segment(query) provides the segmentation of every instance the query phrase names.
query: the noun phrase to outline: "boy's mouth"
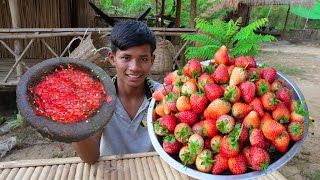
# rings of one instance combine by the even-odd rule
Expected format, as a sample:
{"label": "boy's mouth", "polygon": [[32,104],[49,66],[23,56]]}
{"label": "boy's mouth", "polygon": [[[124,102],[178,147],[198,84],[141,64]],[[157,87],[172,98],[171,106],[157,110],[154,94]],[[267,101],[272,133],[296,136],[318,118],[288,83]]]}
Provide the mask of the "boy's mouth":
{"label": "boy's mouth", "polygon": [[128,79],[136,80],[140,78],[142,76],[140,75],[136,75],[128,74],[126,75],[130,78]]}

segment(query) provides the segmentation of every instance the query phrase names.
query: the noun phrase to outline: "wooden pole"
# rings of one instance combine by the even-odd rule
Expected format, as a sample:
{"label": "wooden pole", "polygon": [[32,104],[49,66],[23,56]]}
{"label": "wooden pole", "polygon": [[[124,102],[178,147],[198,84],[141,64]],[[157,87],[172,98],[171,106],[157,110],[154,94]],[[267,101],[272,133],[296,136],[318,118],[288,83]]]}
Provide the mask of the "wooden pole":
{"label": "wooden pole", "polygon": [[[10,9],[12,24],[12,28],[20,28],[21,22],[20,17],[18,4],[18,0],[8,0]],[[22,49],[21,40],[15,39],[14,42],[14,49],[16,56],[15,55],[15,60],[17,63],[20,53],[21,55]],[[19,80],[23,73],[23,69],[22,64],[19,63],[16,68],[17,76],[18,80]]]}
{"label": "wooden pole", "polygon": [[161,18],[160,22],[160,26],[163,27],[164,25],[164,21],[163,17],[165,13],[165,0],[162,0],[161,9],[161,13],[160,18]]}
{"label": "wooden pole", "polygon": [[191,0],[191,4],[190,7],[191,5],[190,18],[190,28],[195,28],[196,24],[194,20],[196,18],[197,12],[196,13],[197,5],[197,0]]}
{"label": "wooden pole", "polygon": [[289,3],[288,8],[285,21],[284,27],[282,32],[283,34],[286,30],[286,28],[288,20],[290,8],[291,7]]}
{"label": "wooden pole", "polygon": [[[155,0],[155,12],[157,16],[158,14],[158,0]],[[156,24],[155,22],[157,28],[159,26],[158,19],[156,16],[156,22],[155,20]]]}
{"label": "wooden pole", "polygon": [[[180,27],[181,7],[181,0],[177,0],[176,9],[176,16],[175,23],[175,27],[178,28]],[[175,45],[178,45],[180,37],[175,37],[174,36],[173,41],[172,43]]]}

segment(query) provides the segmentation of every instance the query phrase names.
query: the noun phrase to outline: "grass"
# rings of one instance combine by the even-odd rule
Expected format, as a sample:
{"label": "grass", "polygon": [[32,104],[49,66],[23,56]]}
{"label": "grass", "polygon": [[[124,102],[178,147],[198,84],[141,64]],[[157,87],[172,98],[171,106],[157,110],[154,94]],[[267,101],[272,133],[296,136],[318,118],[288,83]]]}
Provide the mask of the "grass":
{"label": "grass", "polygon": [[304,163],[300,165],[299,168],[302,176],[310,180],[319,180],[320,178],[320,169],[308,170],[306,170],[305,165]]}
{"label": "grass", "polygon": [[62,158],[63,154],[62,156],[62,153],[56,152],[52,152],[50,156],[52,158]]}

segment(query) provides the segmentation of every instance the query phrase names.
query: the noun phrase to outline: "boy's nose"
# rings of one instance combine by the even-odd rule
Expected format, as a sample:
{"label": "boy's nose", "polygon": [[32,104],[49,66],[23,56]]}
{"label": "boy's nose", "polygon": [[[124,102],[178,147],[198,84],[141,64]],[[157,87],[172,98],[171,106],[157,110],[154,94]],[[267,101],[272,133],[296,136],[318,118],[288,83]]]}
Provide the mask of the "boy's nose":
{"label": "boy's nose", "polygon": [[129,69],[130,67],[130,70],[139,70],[141,67],[141,65],[138,60],[134,59],[135,60],[131,61],[130,65]]}

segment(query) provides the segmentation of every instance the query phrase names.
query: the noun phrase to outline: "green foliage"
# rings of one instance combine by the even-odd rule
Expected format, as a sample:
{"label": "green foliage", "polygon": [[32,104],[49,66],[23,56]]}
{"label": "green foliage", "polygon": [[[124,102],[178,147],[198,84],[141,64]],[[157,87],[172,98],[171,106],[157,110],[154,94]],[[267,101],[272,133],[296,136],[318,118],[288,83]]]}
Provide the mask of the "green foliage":
{"label": "green foliage", "polygon": [[225,45],[229,51],[229,55],[235,57],[246,56],[250,55],[251,56],[257,55],[260,48],[259,43],[264,42],[270,42],[276,40],[275,36],[268,35],[264,35],[256,34],[254,31],[262,27],[268,22],[267,18],[260,19],[251,23],[240,30],[241,18],[240,18],[235,21],[231,20],[227,22],[217,19],[215,19],[210,23],[202,19],[196,18],[195,20],[197,24],[195,28],[203,34],[184,34],[180,37],[185,40],[189,40],[190,44],[195,42],[201,45],[200,47],[187,47],[186,52],[186,57],[189,59],[193,58],[208,59],[212,59],[215,52],[223,45]]}

